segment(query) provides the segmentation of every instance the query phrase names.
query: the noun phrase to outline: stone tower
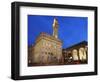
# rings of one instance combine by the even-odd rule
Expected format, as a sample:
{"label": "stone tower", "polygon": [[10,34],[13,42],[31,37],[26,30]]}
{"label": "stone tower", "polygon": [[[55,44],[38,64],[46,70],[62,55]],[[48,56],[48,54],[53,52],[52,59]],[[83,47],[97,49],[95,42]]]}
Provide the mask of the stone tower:
{"label": "stone tower", "polygon": [[56,38],[58,38],[58,22],[56,18],[54,18],[53,27],[53,36]]}

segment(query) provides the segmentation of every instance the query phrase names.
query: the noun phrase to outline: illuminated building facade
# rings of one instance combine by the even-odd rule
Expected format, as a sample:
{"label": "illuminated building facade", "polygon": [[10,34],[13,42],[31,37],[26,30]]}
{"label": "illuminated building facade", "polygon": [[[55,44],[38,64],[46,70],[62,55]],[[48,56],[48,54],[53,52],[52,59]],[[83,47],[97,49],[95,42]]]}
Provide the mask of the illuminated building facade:
{"label": "illuminated building facade", "polygon": [[53,35],[52,36],[46,33],[42,33],[44,32],[40,33],[40,34],[37,38],[35,42],[34,49],[34,53],[32,55],[32,63],[43,65],[47,65],[50,64],[48,65],[52,64],[50,65],[55,64],[53,65],[57,64],[61,64],[63,59],[62,54],[62,44],[61,40],[58,39],[58,23],[57,19],[54,19],[53,26]]}
{"label": "illuminated building facade", "polygon": [[76,64],[87,63],[88,61],[88,55],[87,51],[88,51],[87,43],[88,42],[84,41],[82,42],[81,42],[72,46],[68,48],[64,49],[63,49],[62,53],[63,52],[64,59],[64,63],[67,64]]}

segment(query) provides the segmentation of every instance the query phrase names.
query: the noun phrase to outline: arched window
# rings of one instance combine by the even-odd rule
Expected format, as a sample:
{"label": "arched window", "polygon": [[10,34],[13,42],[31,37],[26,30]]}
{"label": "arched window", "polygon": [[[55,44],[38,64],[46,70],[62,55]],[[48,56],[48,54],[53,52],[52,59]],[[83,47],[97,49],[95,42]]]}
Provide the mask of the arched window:
{"label": "arched window", "polygon": [[73,60],[78,60],[78,52],[75,48],[73,51],[72,49],[72,54]]}
{"label": "arched window", "polygon": [[79,57],[81,61],[84,60],[86,60],[86,50],[85,49],[81,47],[79,50]]}
{"label": "arched window", "polygon": [[88,49],[88,48],[89,47],[85,46],[86,55],[87,55]]}

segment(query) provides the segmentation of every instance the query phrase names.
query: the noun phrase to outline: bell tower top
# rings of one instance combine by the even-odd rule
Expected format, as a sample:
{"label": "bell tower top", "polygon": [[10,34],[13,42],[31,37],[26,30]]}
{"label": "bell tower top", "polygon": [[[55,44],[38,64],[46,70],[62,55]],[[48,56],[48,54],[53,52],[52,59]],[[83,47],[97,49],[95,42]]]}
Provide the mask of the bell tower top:
{"label": "bell tower top", "polygon": [[54,17],[53,28],[58,28],[58,20],[55,18]]}
{"label": "bell tower top", "polygon": [[58,38],[58,21],[55,17],[53,23],[53,36],[56,38]]}

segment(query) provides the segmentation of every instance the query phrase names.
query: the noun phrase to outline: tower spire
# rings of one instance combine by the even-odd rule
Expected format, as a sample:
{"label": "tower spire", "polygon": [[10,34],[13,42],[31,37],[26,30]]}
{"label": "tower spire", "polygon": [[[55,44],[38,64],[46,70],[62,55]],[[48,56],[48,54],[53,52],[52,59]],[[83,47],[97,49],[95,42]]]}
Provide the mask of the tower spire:
{"label": "tower spire", "polygon": [[56,38],[58,38],[58,21],[55,17],[53,23],[53,36]]}

